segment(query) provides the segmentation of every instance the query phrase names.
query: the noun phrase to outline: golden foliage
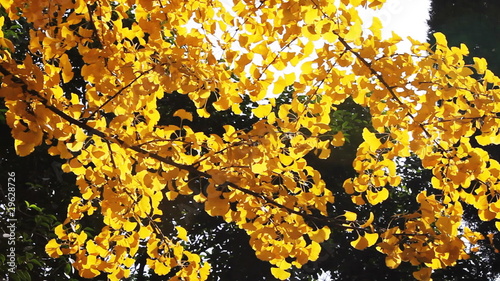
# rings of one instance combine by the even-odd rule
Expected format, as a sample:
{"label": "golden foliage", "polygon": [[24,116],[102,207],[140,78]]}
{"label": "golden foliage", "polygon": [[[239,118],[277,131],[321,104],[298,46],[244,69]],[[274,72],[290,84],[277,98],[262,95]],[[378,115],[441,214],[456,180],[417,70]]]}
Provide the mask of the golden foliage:
{"label": "golden foliage", "polygon": [[[176,268],[176,280],[205,280],[211,267],[197,255],[184,250],[183,244],[189,241],[186,230],[180,226],[172,233],[163,233],[157,224],[161,215],[160,202],[182,196],[193,196],[211,216],[219,216],[245,230],[258,257],[274,265],[272,272],[277,279],[287,279],[290,274],[287,270],[317,259],[321,250],[320,243],[329,238],[332,226],[358,231],[358,238],[351,244],[358,250],[374,245],[387,256],[386,265],[395,269],[403,260],[421,268],[413,276],[420,280],[429,280],[432,270],[452,265],[467,256],[464,238],[473,244],[483,236],[462,227],[462,203],[476,207],[481,220],[500,220],[500,165],[482,149],[470,146],[470,137],[482,145],[499,144],[499,79],[488,69],[485,59],[474,58],[474,65],[465,65],[463,57],[469,53],[466,46],[448,48],[444,34],[436,33],[436,47],[413,40],[412,53],[397,54],[395,44],[401,40],[397,35],[385,41],[381,37],[381,22],[376,19],[368,30],[363,30],[356,8],[361,5],[375,9],[384,4],[381,0],[337,1],[235,1],[231,8],[218,1],[153,1],[149,0],[85,1],[15,1],[0,1],[10,19],[25,18],[31,25],[29,48],[31,55],[22,62],[12,60],[13,44],[0,33],[1,83],[0,95],[8,106],[7,122],[12,129],[17,153],[24,157],[44,142],[50,146],[48,152],[68,160],[63,169],[76,175],[82,197],[73,199],[68,208],[68,219],[54,230],[58,238],[48,242],[46,249],[49,256],[74,255],[75,267],[83,277],[92,278],[106,271],[112,281],[129,276],[139,244],[147,248],[148,266],[161,276]],[[393,227],[383,231],[373,226],[373,213],[365,223],[360,224],[355,213],[327,214],[327,206],[335,201],[318,172],[309,166],[303,156],[314,151],[322,158],[330,157],[330,145],[343,146],[345,139],[341,132],[330,132],[330,113],[348,97],[370,109],[374,130],[366,128],[353,165],[359,176],[344,182],[344,188],[356,204],[382,204],[390,198],[390,190],[400,184],[401,176],[396,173],[396,158],[416,155],[433,174],[432,186],[441,193],[439,197],[423,193],[416,196],[421,207],[417,213],[402,215],[405,228]],[[243,95],[260,104],[252,113],[261,119],[248,131],[237,131],[227,124],[224,136],[202,134],[181,123],[160,126],[156,100],[175,91],[186,95],[196,104],[198,116],[207,117],[207,99],[215,92],[218,99],[212,105],[218,110],[232,109],[238,115]],[[62,85],[71,82],[77,71],[68,50],[77,50],[85,65],[77,70],[86,82],[83,94],[63,92]],[[105,226],[96,237],[88,237],[78,224],[81,219],[96,212],[102,214]],[[278,105],[272,100],[262,101],[291,85],[295,89],[291,103]],[[208,182],[206,195],[190,188],[187,183],[190,177],[205,178]],[[181,109],[172,114],[183,120],[193,121],[193,113]],[[291,67],[297,70],[293,74],[283,71]],[[318,228],[315,221],[329,224]]]}

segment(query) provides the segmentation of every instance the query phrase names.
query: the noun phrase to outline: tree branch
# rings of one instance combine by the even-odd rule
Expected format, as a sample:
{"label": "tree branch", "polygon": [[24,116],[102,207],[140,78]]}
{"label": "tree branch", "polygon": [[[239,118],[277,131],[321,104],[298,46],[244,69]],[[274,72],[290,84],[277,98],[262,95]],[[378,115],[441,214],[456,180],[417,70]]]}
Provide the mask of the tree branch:
{"label": "tree branch", "polygon": [[[54,106],[49,104],[49,101],[37,91],[29,89],[27,84],[21,79],[15,76],[0,64],[0,72],[5,76],[12,76],[12,81],[20,85],[23,91],[28,94],[37,98],[39,102],[45,106],[45,107],[71,124],[79,127],[85,130],[90,134],[96,135],[108,143],[113,142],[117,143],[122,147],[127,148],[163,163],[188,172],[201,177],[212,178],[211,174],[198,170],[193,166],[176,163],[171,158],[159,156],[159,155],[148,151],[137,145],[129,145],[117,136],[110,136],[105,133],[90,126],[85,123],[70,116]],[[370,228],[361,228],[349,225],[345,225],[347,221],[324,216],[320,217],[313,214],[309,214],[302,211],[298,211],[285,206],[279,203],[272,198],[267,197],[254,191],[243,188],[232,182],[226,182],[223,184],[246,194],[260,199],[269,204],[286,211],[291,214],[295,214],[304,218],[305,222],[309,222],[322,226],[341,227],[345,229],[353,229],[372,233],[378,231],[374,231]]]}

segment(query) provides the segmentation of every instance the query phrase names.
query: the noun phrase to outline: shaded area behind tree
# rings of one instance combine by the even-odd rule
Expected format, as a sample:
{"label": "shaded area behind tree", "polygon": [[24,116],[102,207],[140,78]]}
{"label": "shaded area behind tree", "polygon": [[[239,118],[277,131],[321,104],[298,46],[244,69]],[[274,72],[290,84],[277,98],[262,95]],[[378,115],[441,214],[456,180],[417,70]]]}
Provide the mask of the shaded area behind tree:
{"label": "shaded area behind tree", "polygon": [[446,35],[450,46],[459,46],[461,42],[467,45],[470,51],[469,60],[472,61],[472,56],[486,58],[488,62],[488,66],[496,75],[500,75],[500,40],[498,39],[500,34],[500,1],[494,0],[483,0],[479,1],[461,0],[433,0],[431,4],[431,14],[429,22],[429,40],[434,43],[432,33],[437,32],[441,32]]}

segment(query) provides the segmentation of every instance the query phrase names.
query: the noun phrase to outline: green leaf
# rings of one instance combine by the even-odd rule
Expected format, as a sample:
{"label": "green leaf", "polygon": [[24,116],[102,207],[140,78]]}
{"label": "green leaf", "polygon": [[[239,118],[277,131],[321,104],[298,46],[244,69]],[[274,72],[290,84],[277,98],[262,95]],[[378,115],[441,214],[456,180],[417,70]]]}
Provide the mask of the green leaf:
{"label": "green leaf", "polygon": [[28,209],[32,209],[37,211],[39,212],[43,212],[43,209],[34,204],[28,203],[30,202],[25,201],[26,206]]}
{"label": "green leaf", "polygon": [[71,264],[67,263],[65,266],[64,272],[69,275],[69,274],[73,273],[71,272],[72,270]]}
{"label": "green leaf", "polygon": [[41,260],[36,259],[32,259],[31,262],[36,265],[41,267],[42,266],[44,265],[39,261]]}

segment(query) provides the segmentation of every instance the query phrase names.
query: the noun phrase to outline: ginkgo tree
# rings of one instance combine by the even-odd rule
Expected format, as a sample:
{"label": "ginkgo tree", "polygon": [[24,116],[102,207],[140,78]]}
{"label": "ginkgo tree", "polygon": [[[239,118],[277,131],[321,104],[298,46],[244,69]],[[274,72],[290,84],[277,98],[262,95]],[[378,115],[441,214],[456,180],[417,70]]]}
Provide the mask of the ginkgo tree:
{"label": "ginkgo tree", "polygon": [[[487,67],[485,59],[473,58],[474,65],[466,65],[463,58],[468,54],[467,46],[449,47],[443,34],[435,33],[435,46],[413,40],[410,53],[398,53],[396,45],[401,39],[395,33],[389,40],[381,37],[381,22],[375,18],[369,29],[364,29],[357,8],[379,9],[383,0],[333,1],[316,0],[264,1],[234,1],[233,6],[218,1],[136,0],[98,1],[31,1],[1,0],[0,4],[7,14],[0,21],[22,19],[30,25],[28,52],[23,61],[12,59],[16,48],[6,36],[0,36],[1,97],[5,100],[7,124],[11,127],[18,155],[26,156],[43,143],[48,146],[48,153],[66,160],[62,170],[75,174],[81,195],[70,200],[67,219],[54,229],[57,236],[45,246],[51,258],[70,254],[80,275],[89,279],[105,272],[111,281],[129,276],[139,249],[147,249],[147,266],[159,275],[173,274],[172,280],[207,280],[211,262],[185,249],[189,234],[181,224],[168,231],[159,226],[164,215],[159,204],[184,196],[204,205],[205,211],[245,230],[257,257],[273,265],[271,272],[277,279],[288,279],[292,267],[298,268],[319,258],[322,244],[334,231],[345,231],[357,235],[350,245],[359,251],[372,246],[385,255],[387,267],[395,268],[405,261],[415,266],[414,278],[428,281],[433,270],[451,266],[468,257],[476,242],[492,235],[471,230],[462,220],[464,205],[474,206],[481,221],[492,221],[500,230],[500,165],[481,148],[471,145],[471,139],[482,145],[499,144],[499,79]],[[304,157],[313,152],[321,158],[335,157],[330,150],[345,143],[343,132],[330,127],[332,113],[348,98],[371,111],[372,124],[363,130],[353,167],[358,175],[344,182],[344,192],[352,197],[353,210],[337,210],[332,192],[319,174]],[[397,171],[398,159],[412,156],[419,158],[423,168],[432,170],[432,192],[422,191],[413,197],[420,206],[414,213],[395,214],[390,225],[377,225],[374,214],[359,220],[354,205],[376,206],[390,200],[390,191],[402,183]],[[246,131],[225,124],[223,135],[195,131],[188,124],[195,114],[206,119],[210,114],[207,107],[242,114],[240,106],[245,97],[259,104],[251,112],[258,120]],[[195,113],[181,108],[170,114],[182,121],[161,125],[157,101],[173,92],[185,95],[196,105]],[[84,217],[101,215],[103,226],[95,235],[85,232]],[[278,103],[272,96],[292,87],[294,92],[288,103]],[[80,88],[72,90],[65,86],[77,78],[84,82]]]}

